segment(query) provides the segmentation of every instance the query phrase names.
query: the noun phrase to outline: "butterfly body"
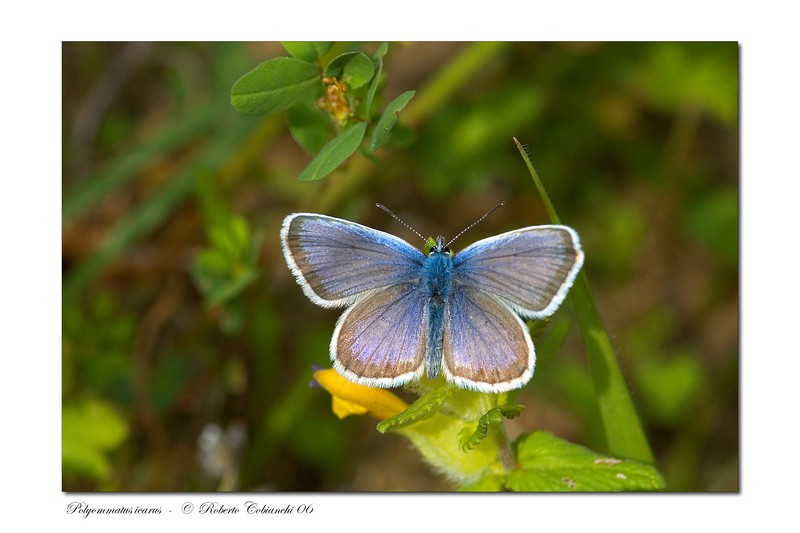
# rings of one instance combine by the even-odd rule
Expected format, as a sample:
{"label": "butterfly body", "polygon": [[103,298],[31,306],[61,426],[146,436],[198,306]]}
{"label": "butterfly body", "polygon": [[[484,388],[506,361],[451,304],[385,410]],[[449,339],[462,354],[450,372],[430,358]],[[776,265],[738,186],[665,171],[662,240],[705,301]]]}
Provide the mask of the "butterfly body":
{"label": "butterfly body", "polygon": [[523,386],[532,377],[536,354],[527,329],[521,318],[541,318],[551,315],[561,303],[582,264],[583,255],[576,232],[565,226],[526,227],[479,241],[454,255],[440,236],[427,256],[398,237],[348,221],[312,213],[298,213],[287,216],[280,232],[285,259],[307,297],[322,307],[345,307],[332,336],[330,354],[334,367],[348,379],[367,386],[390,387],[402,385],[426,373],[432,379],[441,374],[456,386],[486,392],[502,392]]}
{"label": "butterfly body", "polygon": [[442,357],[442,347],[445,318],[445,312],[452,291],[453,277],[453,261],[451,253],[440,236],[424,261],[421,270],[419,282],[419,289],[426,300],[426,312],[429,330],[425,361],[426,375],[433,380],[439,375]]}

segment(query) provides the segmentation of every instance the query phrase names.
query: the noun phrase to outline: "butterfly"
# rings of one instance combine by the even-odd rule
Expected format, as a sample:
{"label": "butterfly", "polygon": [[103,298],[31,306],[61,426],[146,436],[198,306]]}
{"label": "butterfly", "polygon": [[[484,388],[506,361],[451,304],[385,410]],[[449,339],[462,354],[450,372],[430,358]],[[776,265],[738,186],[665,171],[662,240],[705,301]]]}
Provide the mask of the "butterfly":
{"label": "butterfly", "polygon": [[436,239],[427,255],[400,238],[357,223],[320,214],[296,212],[285,217],[280,234],[285,261],[305,294],[313,303],[326,308],[346,308],[336,323],[330,345],[330,356],[334,368],[351,382],[374,387],[398,387],[421,377],[424,372],[431,380],[443,374],[447,381],[461,388],[494,394],[523,387],[534,374],[535,350],[527,327],[522,319],[541,319],[552,315],[563,301],[584,261],[578,234],[570,227],[559,225],[530,226],[483,239],[454,254],[441,236]]}

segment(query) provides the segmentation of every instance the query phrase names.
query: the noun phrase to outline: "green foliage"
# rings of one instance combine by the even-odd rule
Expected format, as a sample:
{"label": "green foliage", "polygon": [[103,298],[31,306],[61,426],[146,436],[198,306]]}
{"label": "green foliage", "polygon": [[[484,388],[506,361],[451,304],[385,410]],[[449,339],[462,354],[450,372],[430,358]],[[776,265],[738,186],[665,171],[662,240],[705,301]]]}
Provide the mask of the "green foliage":
{"label": "green foliage", "polygon": [[128,355],[131,349],[136,329],[135,316],[123,311],[110,293],[100,292],[93,297],[85,310],[72,307],[65,307],[62,320],[62,352],[63,358],[62,389],[65,399],[87,393],[108,398],[126,406],[131,398],[131,363]]}
{"label": "green foliage", "polygon": [[406,91],[397,97],[391,102],[387,106],[380,118],[374,130],[370,144],[370,150],[374,151],[381,147],[385,144],[392,129],[397,121],[399,113],[408,103],[414,95],[416,91]]}
{"label": "green foliage", "polygon": [[722,121],[733,124],[737,118],[738,82],[736,57],[738,52],[738,43],[733,42],[711,44],[701,53],[687,46],[675,46],[670,43],[660,43],[654,44],[645,63],[646,67],[638,73],[642,84],[652,102],[657,106],[668,109],[683,105],[695,106],[708,111]]}
{"label": "green foliage", "polygon": [[321,95],[318,69],[314,64],[294,58],[273,58],[261,64],[240,78],[231,88],[231,103],[240,113],[256,115],[268,115],[287,109],[296,103]]}
{"label": "green foliage", "polygon": [[431,415],[437,410],[456,392],[455,388],[448,386],[436,387],[419,397],[414,403],[401,413],[391,418],[382,421],[378,424],[376,429],[381,433],[402,428]]}
{"label": "green foliage", "polygon": [[259,236],[253,237],[246,221],[242,217],[234,216],[210,228],[209,233],[210,246],[198,253],[192,267],[192,275],[198,287],[204,294],[207,305],[216,305],[227,301],[239,294],[258,278],[258,272],[256,262],[259,248],[263,239]]}
{"label": "green foliage", "polygon": [[[503,431],[495,424],[497,416],[512,416],[519,413],[519,407],[506,404],[507,395],[486,394],[456,388],[446,384],[442,378],[431,382],[423,378],[418,386],[423,392],[413,404],[397,415],[378,424],[378,432],[391,431],[408,439],[431,466],[444,473],[461,485],[474,483],[484,478],[502,474],[506,470],[505,459],[507,445]],[[469,434],[475,430],[475,422],[479,418],[483,423],[476,432],[480,434],[470,439]],[[462,444],[465,440],[469,441],[467,448]]]}
{"label": "green foliage", "polygon": [[515,455],[520,468],[508,474],[505,483],[506,488],[513,491],[537,491],[556,492],[587,491],[643,491],[656,490],[665,488],[664,480],[654,466],[631,460],[623,460],[599,455],[583,447],[560,439],[549,433],[540,431],[524,435],[514,442]]}
{"label": "green foliage", "polygon": [[357,123],[346,127],[334,138],[325,145],[307,167],[303,170],[298,178],[301,181],[313,181],[323,178],[339,166],[357,150],[365,134],[367,123]]}
{"label": "green foliage", "polygon": [[462,486],[460,490],[477,492],[498,491],[533,492],[638,491],[651,491],[665,489],[664,479],[653,466],[632,460],[623,460],[598,454],[584,447],[565,441],[543,430],[521,435],[513,444],[515,459],[518,467],[504,475],[492,474]]}
{"label": "green foliage", "polygon": [[326,78],[337,78],[346,84],[349,89],[355,90],[367,84],[373,77],[375,73],[375,66],[370,58],[362,52],[348,52],[335,57],[325,68],[322,75]]}
{"label": "green foliage", "polygon": [[333,44],[332,42],[282,42],[281,44],[286,51],[293,57],[309,62],[318,60],[330,50]]}
{"label": "green foliage", "polygon": [[109,454],[123,444],[129,432],[127,423],[108,402],[97,399],[85,399],[65,404],[62,409],[62,466],[64,474],[98,480],[106,479],[112,474],[113,468]]}
{"label": "green foliage", "polygon": [[[231,88],[231,103],[240,113],[269,115],[288,109],[289,128],[294,139],[308,152],[316,155],[298,177],[299,181],[315,181],[323,178],[338,168],[360,147],[372,118],[372,105],[380,83],[383,64],[382,58],[388,51],[388,43],[382,43],[371,57],[361,51],[348,51],[333,57],[323,69],[307,61],[320,60],[331,47],[331,43],[312,43],[284,42],[283,46],[293,57],[276,58],[266,61],[240,78]],[[407,91],[396,98],[389,104],[373,129],[369,150],[374,151],[385,145],[397,120],[397,115],[413,96],[415,91]]]}
{"label": "green foliage", "polygon": [[131,403],[131,364],[128,357],[135,331],[135,320],[132,315],[122,312],[110,293],[101,292],[90,301],[85,312],[69,306],[64,309],[62,335],[62,474],[67,477],[100,482],[109,480],[114,473],[113,455],[124,443],[129,433],[128,423],[119,411]]}
{"label": "green foliage", "polygon": [[[410,439],[427,460],[461,482],[461,490],[476,491],[510,490],[515,491],[584,491],[655,490],[665,488],[663,478],[654,467],[637,461],[616,459],[602,456],[582,447],[557,438],[549,433],[539,431],[522,435],[513,445],[514,461],[520,467],[513,469],[501,466],[505,434],[499,427],[503,420],[517,417],[523,411],[524,405],[505,403],[505,396],[462,391],[442,383],[431,383],[432,387],[403,412],[378,424],[378,432],[395,431]],[[458,455],[458,451],[470,454],[477,449],[482,450],[476,457],[468,460]],[[490,405],[495,405],[481,414],[480,410]],[[457,435],[458,447],[453,441]],[[487,440],[493,427],[492,438]]]}
{"label": "green foliage", "polygon": [[295,141],[308,153],[313,154],[319,152],[327,142],[330,122],[330,117],[323,111],[314,105],[302,104],[298,104],[291,107],[287,113],[287,119],[290,132]]}

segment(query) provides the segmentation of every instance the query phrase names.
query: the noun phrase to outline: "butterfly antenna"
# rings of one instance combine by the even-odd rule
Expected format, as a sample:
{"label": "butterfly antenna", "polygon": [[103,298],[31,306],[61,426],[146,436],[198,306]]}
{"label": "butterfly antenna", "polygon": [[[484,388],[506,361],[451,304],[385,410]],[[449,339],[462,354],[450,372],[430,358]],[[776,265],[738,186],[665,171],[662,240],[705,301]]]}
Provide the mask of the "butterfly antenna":
{"label": "butterfly antenna", "polygon": [[500,207],[504,206],[504,202],[500,202],[488,211],[482,216],[477,220],[465,228],[460,232],[452,239],[448,242],[446,246],[448,246],[463,234],[470,229],[479,223]]}
{"label": "butterfly antenna", "polygon": [[418,236],[424,241],[427,242],[427,240],[418,232],[406,223],[396,215],[389,209],[380,203],[376,203],[375,205],[387,213],[392,217]]}

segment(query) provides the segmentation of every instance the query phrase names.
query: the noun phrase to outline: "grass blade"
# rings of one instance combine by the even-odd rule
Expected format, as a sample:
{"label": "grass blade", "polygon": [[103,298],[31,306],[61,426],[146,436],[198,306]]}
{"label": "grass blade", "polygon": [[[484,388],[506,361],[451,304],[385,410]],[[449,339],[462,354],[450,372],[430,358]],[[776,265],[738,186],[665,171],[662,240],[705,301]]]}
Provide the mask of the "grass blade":
{"label": "grass blade", "polygon": [[[590,370],[596,393],[608,450],[611,454],[623,458],[632,459],[647,463],[654,463],[653,455],[633,404],[614,351],[592,296],[584,269],[578,275],[572,288],[570,294],[583,337]],[[525,162],[541,196],[551,222],[555,224],[561,223],[540,180],[527,154],[516,138],[514,140]]]}

